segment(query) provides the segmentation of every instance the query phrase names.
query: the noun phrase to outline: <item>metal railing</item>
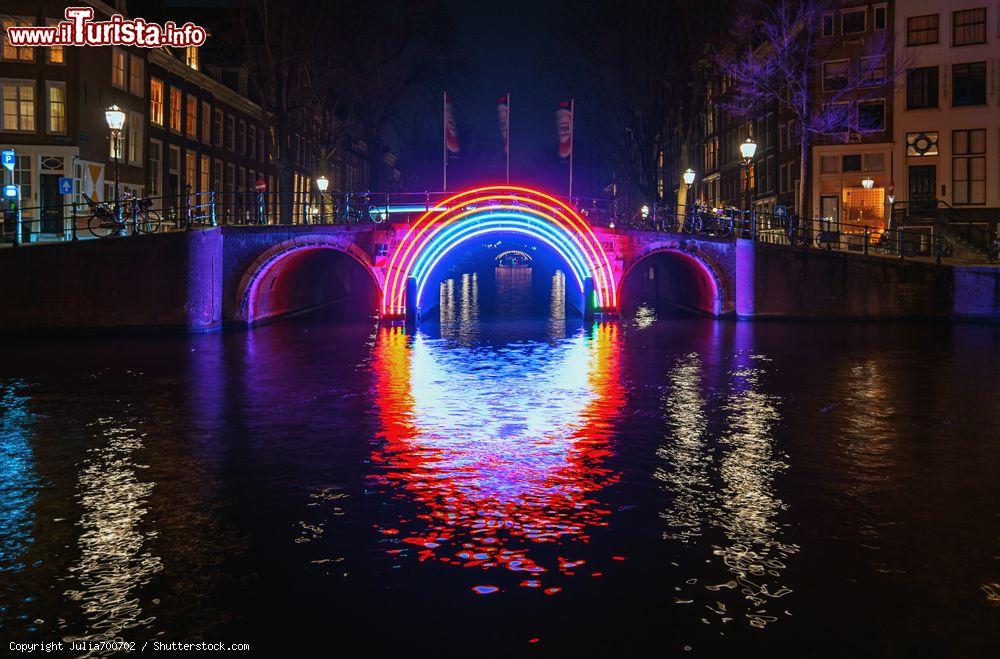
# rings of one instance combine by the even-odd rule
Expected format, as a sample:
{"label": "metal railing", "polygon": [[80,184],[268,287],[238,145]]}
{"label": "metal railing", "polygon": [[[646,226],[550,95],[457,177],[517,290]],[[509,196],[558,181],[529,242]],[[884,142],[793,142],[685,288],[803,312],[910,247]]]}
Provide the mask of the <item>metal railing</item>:
{"label": "metal railing", "polygon": [[[429,210],[441,210],[447,193],[317,193],[206,192],[135,199],[127,196],[118,203],[83,201],[75,204],[20,208],[21,241],[15,240],[16,217],[4,213],[3,237],[6,242],[46,242],[168,232],[208,226],[314,225],[357,225],[409,220]],[[824,250],[899,257],[948,258],[952,253],[952,244],[934,224],[918,227],[885,227],[840,222],[832,219],[805,219],[733,208],[711,209],[701,205],[686,207],[650,206],[626,214],[618,211],[612,199],[574,199],[569,201],[590,224],[616,230],[641,230],[695,235],[716,240],[746,238],[765,243]]]}

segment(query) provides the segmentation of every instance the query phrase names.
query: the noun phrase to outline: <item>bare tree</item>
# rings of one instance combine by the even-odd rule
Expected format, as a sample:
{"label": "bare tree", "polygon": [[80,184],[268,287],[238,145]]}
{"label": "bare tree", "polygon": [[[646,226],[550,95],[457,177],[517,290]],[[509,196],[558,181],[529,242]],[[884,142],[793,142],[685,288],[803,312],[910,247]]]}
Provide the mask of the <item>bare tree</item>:
{"label": "bare tree", "polygon": [[755,117],[770,109],[786,112],[795,119],[800,133],[800,187],[797,206],[804,213],[808,177],[810,148],[817,138],[845,141],[876,128],[857,108],[858,101],[886,97],[886,89],[906,70],[901,58],[893,59],[893,43],[890,30],[864,34],[856,71],[849,63],[845,69],[834,71],[824,86],[822,63],[837,49],[853,46],[844,38],[822,38],[817,34],[830,7],[824,0],[750,0],[733,26],[738,42],[717,56],[719,71],[732,82],[720,105],[731,114],[741,117]]}

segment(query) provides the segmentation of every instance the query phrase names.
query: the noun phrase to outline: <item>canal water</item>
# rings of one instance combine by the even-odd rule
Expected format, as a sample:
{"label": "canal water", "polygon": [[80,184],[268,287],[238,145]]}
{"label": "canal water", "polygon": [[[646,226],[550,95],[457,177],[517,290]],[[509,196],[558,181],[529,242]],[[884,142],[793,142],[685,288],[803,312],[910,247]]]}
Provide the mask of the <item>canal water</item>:
{"label": "canal water", "polygon": [[254,329],[211,334],[9,340],[0,367],[0,639],[7,642],[92,639],[249,642],[256,651],[306,650],[330,656],[700,656],[726,654],[796,656],[995,656],[1000,643],[1000,416],[1000,327],[930,323],[744,323],[665,315],[641,306],[617,323],[584,323],[565,307],[565,276],[501,267],[494,273],[460,273],[441,284],[439,318],[414,333],[328,314],[305,316]]}

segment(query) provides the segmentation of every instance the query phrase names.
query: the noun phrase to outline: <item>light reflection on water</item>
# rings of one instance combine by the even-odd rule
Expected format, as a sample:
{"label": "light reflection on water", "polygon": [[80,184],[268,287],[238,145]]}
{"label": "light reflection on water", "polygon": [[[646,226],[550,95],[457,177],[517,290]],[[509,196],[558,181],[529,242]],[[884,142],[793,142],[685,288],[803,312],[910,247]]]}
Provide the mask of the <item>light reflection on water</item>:
{"label": "light reflection on water", "polygon": [[[517,584],[526,587],[558,588],[542,575],[551,571],[573,574],[584,562],[572,556],[574,543],[587,543],[594,527],[606,526],[610,510],[594,498],[598,492],[619,477],[603,464],[608,454],[609,421],[621,404],[622,389],[616,382],[618,346],[616,325],[601,325],[590,336],[582,333],[556,343],[521,342],[468,349],[419,334],[411,340],[399,331],[382,330],[376,350],[375,369],[383,429],[379,448],[373,454],[373,462],[380,467],[373,479],[392,499],[415,502],[417,510],[379,524],[387,550],[406,558],[412,551],[420,561],[431,559],[463,567],[500,568],[524,576]],[[563,555],[542,554],[534,549],[543,543],[558,543]]]}
{"label": "light reflection on water", "polygon": [[157,535],[155,530],[143,532],[141,526],[154,485],[139,476],[147,466],[136,461],[136,454],[143,449],[144,434],[136,428],[126,408],[118,418],[103,417],[96,420],[92,427],[97,446],[88,450],[79,477],[78,502],[83,511],[78,526],[82,529],[78,540],[80,560],[70,568],[69,583],[65,596],[81,605],[88,629],[76,639],[107,640],[117,638],[129,628],[148,626],[154,618],[143,615],[143,603],[139,591],[162,566],[161,559],[150,551],[148,544]]}
{"label": "light reflection on water", "polygon": [[[533,638],[544,653],[641,656],[652,643],[669,656],[688,647],[703,654],[809,654],[836,623],[860,632],[842,656],[986,655],[997,639],[999,455],[993,394],[974,383],[996,372],[1000,335],[994,328],[907,328],[733,323],[673,318],[642,307],[628,321],[584,327],[566,308],[563,273],[537,281],[509,269],[448,279],[440,289],[441,322],[411,334],[398,327],[353,326],[303,318],[243,333],[99,343],[76,340],[61,354],[42,344],[17,369],[0,362],[0,636],[20,639],[136,638],[257,640],[291,628],[365,646],[344,656],[443,655],[477,652],[495,641],[498,656],[521,656]],[[491,319],[488,305],[500,302],[492,287],[506,287],[511,316],[533,304],[533,317]],[[443,625],[448,643],[425,632]],[[136,362],[152,368],[128,376]]]}

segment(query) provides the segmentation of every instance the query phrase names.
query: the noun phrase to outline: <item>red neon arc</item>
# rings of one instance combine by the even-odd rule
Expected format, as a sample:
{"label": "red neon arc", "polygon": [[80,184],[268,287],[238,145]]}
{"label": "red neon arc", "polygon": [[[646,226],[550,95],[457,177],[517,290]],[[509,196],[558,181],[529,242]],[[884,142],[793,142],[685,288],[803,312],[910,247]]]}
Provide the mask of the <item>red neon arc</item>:
{"label": "red neon arc", "polygon": [[[519,208],[548,222],[563,233],[577,245],[589,268],[600,305],[609,310],[617,309],[617,283],[607,254],[588,223],[565,203],[547,194],[529,188],[499,185],[478,188],[459,193],[437,203],[447,208],[441,211],[429,211],[420,216],[410,227],[392,254],[386,268],[385,287],[381,309],[383,316],[400,315],[404,313],[406,283],[420,255],[440,231],[463,218],[495,211],[497,202],[516,202]],[[484,207],[473,207],[483,203]]]}

